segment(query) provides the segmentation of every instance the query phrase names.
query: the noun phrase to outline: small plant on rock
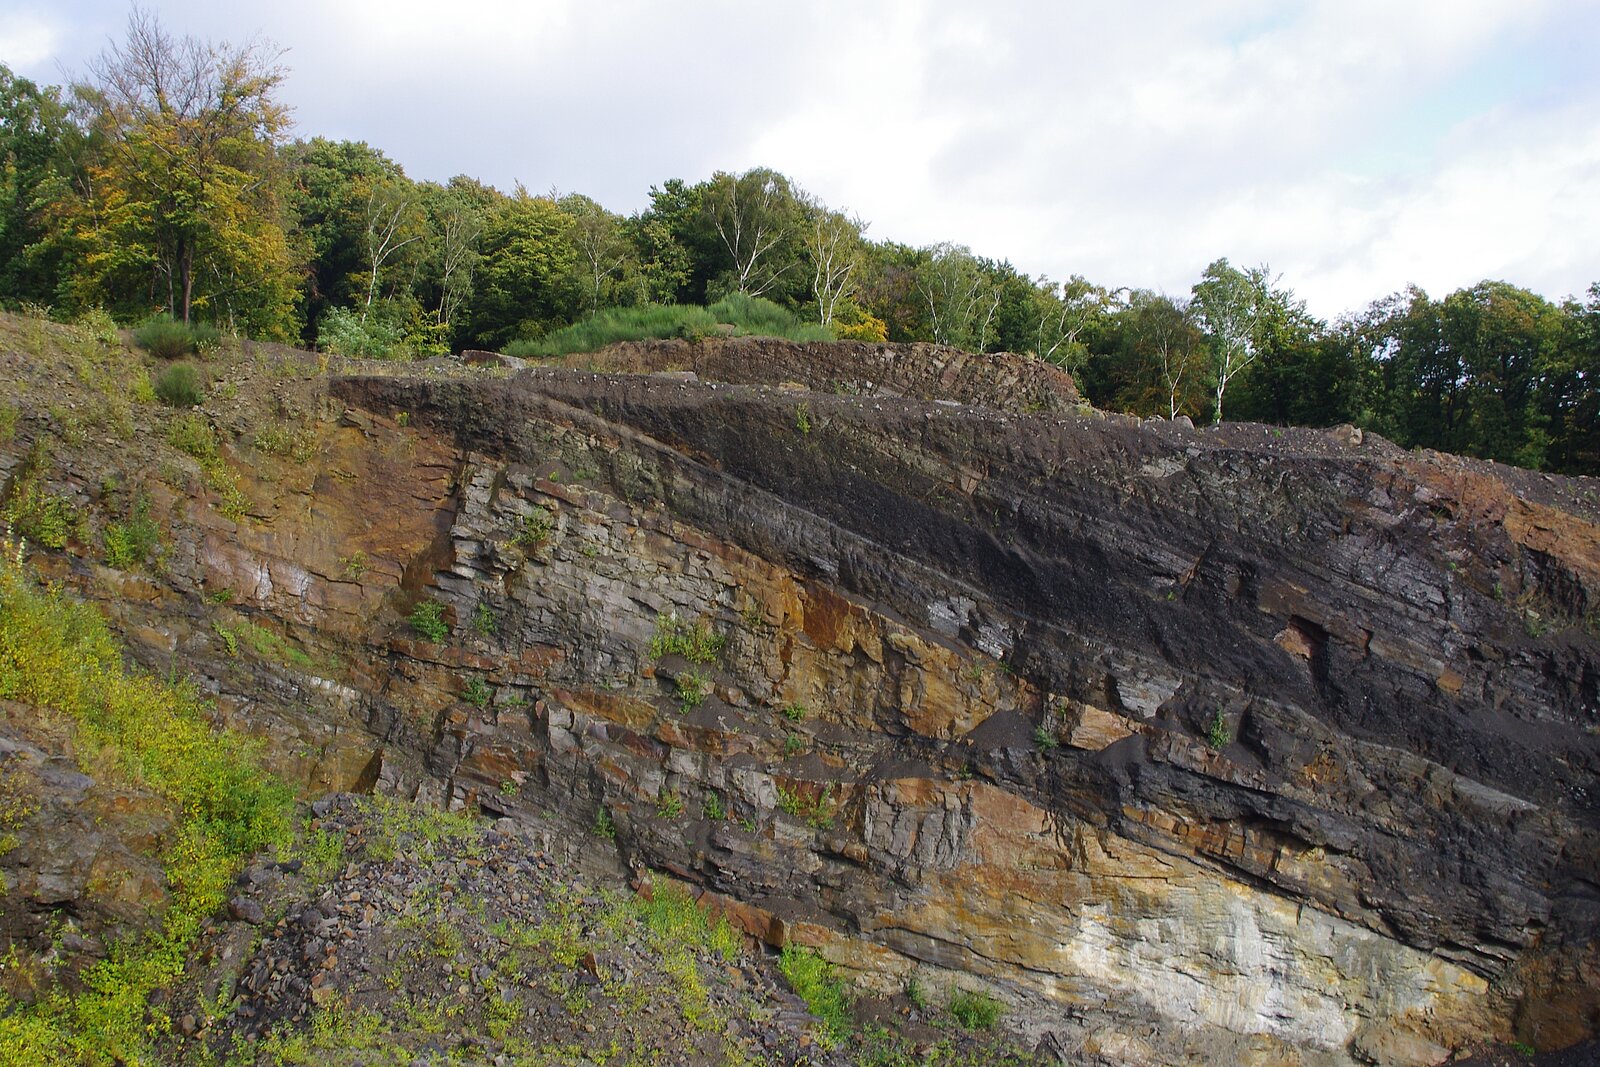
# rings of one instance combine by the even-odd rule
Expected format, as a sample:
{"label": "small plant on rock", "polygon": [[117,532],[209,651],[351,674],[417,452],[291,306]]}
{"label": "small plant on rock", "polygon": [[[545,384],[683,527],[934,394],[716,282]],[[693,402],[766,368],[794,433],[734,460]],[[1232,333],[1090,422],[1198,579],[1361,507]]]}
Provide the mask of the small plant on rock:
{"label": "small plant on rock", "polygon": [[468,681],[462,690],[462,699],[468,703],[480,709],[486,708],[492,697],[492,690],[481,676],[474,675]]}
{"label": "small plant on rock", "polygon": [[712,691],[712,680],[701,672],[690,670],[678,674],[675,680],[675,687],[678,701],[682,710],[687,711],[699,706]]}
{"label": "small plant on rock", "polygon": [[948,1007],[949,1013],[959,1025],[968,1030],[991,1029],[998,1022],[1001,1012],[1000,1002],[984,993],[957,990],[951,997]]}
{"label": "small plant on rock", "polygon": [[852,1022],[849,997],[843,980],[838,977],[832,965],[814,950],[790,944],[783,948],[778,967],[792,988],[806,1003],[811,1012],[822,1021],[824,1032],[824,1044],[830,1047],[845,1039],[852,1030]]}
{"label": "small plant on rock", "polygon": [[726,812],[720,796],[717,792],[711,791],[704,797],[702,805],[704,817],[708,820],[715,821],[720,821],[725,818]]}
{"label": "small plant on rock", "polygon": [[667,792],[662,794],[658,801],[657,811],[660,816],[667,819],[675,819],[683,813],[683,802],[680,796],[675,792]]}
{"label": "small plant on rock", "polygon": [[691,624],[680,620],[674,615],[658,616],[656,629],[649,646],[650,659],[659,660],[670,655],[676,655],[696,664],[709,664],[715,661],[726,645],[726,637],[713,632],[708,624],[701,622]]}
{"label": "small plant on rock", "polygon": [[804,704],[792,703],[782,708],[782,714],[790,723],[798,723],[804,721],[807,717],[808,712]]}
{"label": "small plant on rock", "polygon": [[1059,742],[1054,732],[1045,725],[1041,724],[1034,730],[1034,740],[1037,747],[1047,751],[1058,747]]}
{"label": "small plant on rock", "polygon": [[449,628],[444,619],[445,604],[430,598],[418,602],[409,616],[409,623],[415,632],[435,644],[443,643],[449,633]]}
{"label": "small plant on rock", "polygon": [[481,636],[485,638],[491,638],[498,633],[498,619],[491,605],[485,601],[480,601],[477,605],[474,616],[473,625],[474,630]]}
{"label": "small plant on rock", "polygon": [[105,561],[108,566],[118,569],[127,570],[145,565],[160,543],[160,528],[149,515],[150,503],[148,496],[140,494],[134,503],[131,513],[126,521],[108,523],[104,535]]}
{"label": "small plant on rock", "polygon": [[1206,738],[1208,745],[1215,750],[1221,750],[1233,741],[1226,717],[1222,709],[1218,708],[1208,723]]}
{"label": "small plant on rock", "polygon": [[530,513],[522,516],[516,531],[511,538],[511,544],[525,548],[536,548],[544,544],[549,538],[553,529],[553,520],[550,512],[545,508],[536,506]]}

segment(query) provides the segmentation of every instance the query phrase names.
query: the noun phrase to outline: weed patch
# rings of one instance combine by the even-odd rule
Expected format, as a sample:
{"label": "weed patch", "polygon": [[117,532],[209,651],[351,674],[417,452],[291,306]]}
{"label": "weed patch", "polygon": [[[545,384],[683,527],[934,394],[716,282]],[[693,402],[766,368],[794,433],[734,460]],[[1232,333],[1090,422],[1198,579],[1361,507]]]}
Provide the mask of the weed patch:
{"label": "weed patch", "polygon": [[20,1004],[0,994],[0,1062],[29,1064],[151,1062],[150,1039],[172,1025],[160,1007],[149,1006],[150,995],[180,977],[202,922],[223,903],[233,875],[247,855],[271,844],[288,844],[292,799],[288,788],[258,768],[256,745],[207,725],[204,702],[190,686],[165,682],[124,669],[120,649],[97,612],[59,592],[41,591],[8,543],[0,561],[0,697],[28,702],[67,722],[83,760],[100,768],[108,767],[168,799],[179,819],[179,828],[159,853],[173,894],[159,930],[120,942],[106,959],[83,971],[83,988],[75,993],[56,987],[32,1004]]}
{"label": "weed patch", "polygon": [[702,622],[690,623],[680,620],[674,615],[658,616],[656,629],[649,646],[649,655],[652,660],[658,660],[670,655],[677,655],[693,663],[705,665],[714,662],[726,645],[726,637],[713,633],[708,624]]}
{"label": "weed patch", "polygon": [[810,1011],[821,1020],[828,1045],[835,1045],[847,1038],[852,1030],[849,999],[843,980],[838,977],[832,965],[814,950],[789,944],[783,948],[779,963],[780,970],[793,989],[807,1004]]}

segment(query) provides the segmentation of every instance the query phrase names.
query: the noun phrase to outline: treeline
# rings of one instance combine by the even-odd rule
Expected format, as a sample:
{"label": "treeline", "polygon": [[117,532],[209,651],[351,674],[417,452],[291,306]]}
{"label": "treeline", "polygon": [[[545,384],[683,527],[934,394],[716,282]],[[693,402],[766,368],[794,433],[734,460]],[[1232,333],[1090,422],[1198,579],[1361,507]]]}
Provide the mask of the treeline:
{"label": "treeline", "polygon": [[652,186],[647,209],[623,217],[580,194],[504,192],[462,175],[444,184],[414,181],[380,151],[362,142],[290,139],[278,56],[258,43],[220,46],[173,35],[136,9],[125,40],[107,49],[71,87],[40,87],[0,66],[0,302],[46,306],[65,319],[101,306],[126,323],[160,313],[258,338],[300,341],[350,355],[424,355],[537,340],[605,309],[651,304],[706,305],[734,294],[764,298],[805,317],[831,337],[933,341],[975,349],[1029,352],[1071,370],[1096,406],[1141,414],[1318,425],[1352,422],[1402,442],[1563,472],[1600,473],[1600,283],[1561,303],[1491,280],[1436,300],[1412,288],[1334,322],[1319,321],[1269,270],[1214,261],[1185,295],[1037,277],[949,242],[921,248],[866,237],[866,222],[807,193],[785,175],[762,168]]}

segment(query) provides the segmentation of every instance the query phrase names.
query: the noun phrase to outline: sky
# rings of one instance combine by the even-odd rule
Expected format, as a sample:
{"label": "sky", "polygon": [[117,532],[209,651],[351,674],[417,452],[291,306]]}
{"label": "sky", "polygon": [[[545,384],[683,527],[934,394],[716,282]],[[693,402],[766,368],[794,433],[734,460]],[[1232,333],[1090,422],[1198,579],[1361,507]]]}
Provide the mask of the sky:
{"label": "sky", "polygon": [[[1436,297],[1490,277],[1558,298],[1583,294],[1600,270],[1600,0],[1201,0],[763,3],[758,0],[276,0],[270,7],[201,0],[154,0],[146,5],[170,32],[235,43],[258,37],[283,50],[283,99],[295,109],[296,135],[367,140],[421,180],[468,174],[503,188],[584,193],[623,214],[646,208],[650,185],[767,165],[870,223],[869,236],[919,246],[950,240],[1032,275],[1185,293],[1213,259],[1267,266],[1319,316],[1331,318],[1414,283]],[[0,63],[43,84],[68,82],[125,30],[129,6],[98,0],[0,0]]]}

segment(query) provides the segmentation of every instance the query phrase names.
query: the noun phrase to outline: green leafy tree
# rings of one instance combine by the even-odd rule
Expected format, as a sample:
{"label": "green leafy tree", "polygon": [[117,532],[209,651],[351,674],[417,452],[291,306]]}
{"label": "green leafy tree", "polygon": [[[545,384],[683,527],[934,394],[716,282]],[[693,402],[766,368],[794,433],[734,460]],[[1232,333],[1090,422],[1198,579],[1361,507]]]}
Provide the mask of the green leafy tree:
{"label": "green leafy tree", "polygon": [[891,341],[928,340],[931,336],[927,310],[916,284],[916,276],[924,254],[914,248],[898,242],[869,242],[864,245],[857,301],[873,315],[885,323]]}
{"label": "green leafy tree", "polygon": [[436,295],[434,302],[436,322],[447,335],[457,315],[470,302],[474,277],[480,258],[478,246],[484,228],[487,211],[498,195],[463,176],[459,176],[446,187],[428,186],[424,189],[425,203],[435,240],[428,281]]}
{"label": "green leafy tree", "polygon": [[628,281],[637,274],[633,247],[624,231],[623,219],[607,211],[595,201],[580,194],[570,194],[558,200],[558,206],[570,221],[570,241],[576,253],[575,264],[577,279],[585,294],[588,312],[594,313],[604,306],[627,302],[623,294],[628,291]]}
{"label": "green leafy tree", "polygon": [[1469,453],[1529,467],[1542,467],[1549,440],[1538,395],[1556,350],[1558,310],[1538,295],[1504,282],[1486,281],[1447,296],[1440,310],[1443,343],[1457,354],[1466,378]]}
{"label": "green leafy tree", "polygon": [[659,303],[706,303],[708,285],[720,267],[721,248],[702,201],[709,183],[690,186],[680,179],[672,179],[649,189],[651,207],[630,219],[626,230],[634,245],[639,266],[639,281],[645,301]]}
{"label": "green leafy tree", "polygon": [[1255,333],[1260,357],[1252,372],[1242,379],[1235,394],[1234,414],[1237,418],[1288,425],[1319,426],[1355,421],[1360,411],[1355,383],[1354,351],[1329,334],[1325,324],[1311,316],[1300,303],[1282,293],[1268,293]]}
{"label": "green leafy tree", "polygon": [[941,243],[922,250],[919,262],[913,276],[913,283],[926,309],[931,338],[935,343],[960,346],[981,350],[999,306],[1000,296],[998,289],[986,275],[977,259],[966,246]]}
{"label": "green leafy tree", "polygon": [[283,177],[277,155],[290,119],[276,95],[284,74],[275,53],[258,41],[235,47],[170,36],[148,12],[133,10],[124,42],[112,44],[91,66],[91,81],[73,86],[78,108],[104,148],[102,160],[90,169],[87,202],[80,214],[80,238],[86,250],[83,279],[129,306],[141,302],[165,307],[187,323],[198,308],[260,333],[283,334],[292,321],[294,299],[293,268],[283,227]]}
{"label": "green leafy tree", "polygon": [[1201,418],[1210,406],[1208,369],[1210,352],[1185,300],[1146,290],[1136,290],[1130,294],[1126,306],[1115,312],[1116,326],[1111,347],[1099,362],[1099,383],[1085,374],[1085,386],[1096,401],[1119,410],[1174,419],[1181,415]]}
{"label": "green leafy tree", "polygon": [[52,221],[52,205],[72,197],[72,177],[81,173],[77,158],[84,142],[55,86],[41,88],[0,64],[0,300],[46,304],[55,301],[61,248]]}
{"label": "green leafy tree", "polygon": [[773,297],[784,295],[799,282],[800,242],[803,223],[801,206],[787,177],[768,168],[754,168],[738,176],[717,171],[700,197],[707,219],[724,249],[729,268],[723,273],[722,291]]}
{"label": "green leafy tree", "polygon": [[816,304],[819,324],[830,327],[855,292],[863,256],[863,235],[867,225],[858,217],[831,209],[815,197],[801,196],[804,218],[801,240],[810,269],[812,297]]}
{"label": "green leafy tree", "polygon": [[1541,413],[1548,438],[1545,461],[1549,469],[1571,474],[1600,475],[1600,281],[1590,286],[1584,302],[1569,298],[1561,307],[1555,349],[1547,364],[1539,395]]}
{"label": "green leafy tree", "polygon": [[358,185],[366,195],[362,216],[362,243],[365,278],[365,290],[361,314],[364,322],[381,292],[392,300],[403,286],[409,297],[418,267],[424,258],[425,241],[431,236],[420,190],[403,175],[358,179]]}
{"label": "green leafy tree", "polygon": [[1032,328],[1029,349],[1043,359],[1076,374],[1088,356],[1087,342],[1090,332],[1107,312],[1111,303],[1111,293],[1078,275],[1074,275],[1065,282],[1058,284],[1042,279],[1031,290],[1030,324]]}
{"label": "green leafy tree", "polygon": [[372,184],[404,177],[400,167],[366,142],[334,141],[318,137],[290,144],[282,153],[291,178],[289,200],[299,256],[304,263],[303,298],[308,323],[317,324],[330,306],[360,304],[366,275],[365,224],[366,195]]}
{"label": "green leafy tree", "polygon": [[576,283],[578,254],[572,243],[569,221],[552,198],[531,195],[521,187],[488,216],[480,243],[481,264],[477,274],[471,307],[469,333],[475,343],[496,348],[514,339],[534,338],[574,320],[584,304],[583,291]]}
{"label": "green leafy tree", "polygon": [[1261,328],[1272,298],[1271,280],[1265,266],[1240,272],[1223,257],[1209,265],[1192,290],[1192,304],[1199,322],[1206,333],[1212,352],[1211,379],[1214,389],[1213,417],[1216,422],[1222,422],[1224,401],[1228,388],[1255,363],[1261,353]]}

